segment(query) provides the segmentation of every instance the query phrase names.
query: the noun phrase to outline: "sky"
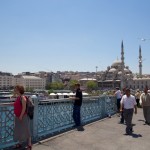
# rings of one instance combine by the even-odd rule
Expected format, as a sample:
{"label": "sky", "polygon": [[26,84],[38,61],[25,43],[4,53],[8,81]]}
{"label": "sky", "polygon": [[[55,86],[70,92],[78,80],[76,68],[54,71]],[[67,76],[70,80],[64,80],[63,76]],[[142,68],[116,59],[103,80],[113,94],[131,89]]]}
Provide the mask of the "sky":
{"label": "sky", "polygon": [[[141,45],[143,61],[143,68],[142,70],[143,74],[150,74],[150,0],[0,0],[0,71],[16,74],[27,71],[32,72],[44,71],[48,72],[50,71],[54,72],[61,71],[83,71],[95,72],[97,67],[97,71],[105,71],[109,65],[110,67],[114,61],[121,58],[121,43],[123,39],[124,47],[125,65],[134,73],[138,73],[139,71],[138,65],[139,47]],[[142,42],[141,38],[145,38],[146,40]]]}

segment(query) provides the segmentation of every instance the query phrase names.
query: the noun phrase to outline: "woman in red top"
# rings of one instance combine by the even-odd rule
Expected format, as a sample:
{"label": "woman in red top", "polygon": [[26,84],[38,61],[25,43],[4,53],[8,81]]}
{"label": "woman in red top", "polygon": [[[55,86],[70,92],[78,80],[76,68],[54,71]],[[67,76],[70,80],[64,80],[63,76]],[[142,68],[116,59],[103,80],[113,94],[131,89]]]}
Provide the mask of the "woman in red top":
{"label": "woman in red top", "polygon": [[14,148],[15,149],[17,149],[21,147],[22,146],[21,143],[27,140],[28,140],[28,146],[26,148],[27,150],[31,150],[32,149],[31,142],[31,137],[29,123],[29,119],[26,112],[26,97],[22,94],[24,94],[24,87],[19,85],[17,85],[14,89],[14,93],[17,97],[14,103],[13,102],[14,108],[15,119],[14,136],[14,141],[19,142]]}

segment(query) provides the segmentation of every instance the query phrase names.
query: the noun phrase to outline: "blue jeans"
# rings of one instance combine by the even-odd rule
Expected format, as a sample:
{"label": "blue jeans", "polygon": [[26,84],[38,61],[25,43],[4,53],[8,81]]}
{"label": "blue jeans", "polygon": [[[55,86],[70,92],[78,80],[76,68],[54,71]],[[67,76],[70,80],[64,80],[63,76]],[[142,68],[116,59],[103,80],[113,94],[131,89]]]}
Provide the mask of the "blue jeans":
{"label": "blue jeans", "polygon": [[76,126],[80,126],[81,124],[80,111],[81,106],[75,105],[74,104],[73,111],[73,119],[75,123]]}

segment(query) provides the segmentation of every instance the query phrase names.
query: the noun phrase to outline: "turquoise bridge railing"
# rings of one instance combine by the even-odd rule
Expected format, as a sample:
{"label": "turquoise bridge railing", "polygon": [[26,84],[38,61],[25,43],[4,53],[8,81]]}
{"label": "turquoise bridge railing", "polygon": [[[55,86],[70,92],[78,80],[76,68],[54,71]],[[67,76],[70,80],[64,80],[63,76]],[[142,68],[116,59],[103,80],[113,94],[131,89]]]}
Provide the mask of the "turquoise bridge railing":
{"label": "turquoise bridge railing", "polygon": [[[35,106],[34,115],[34,119],[30,121],[32,135],[32,139],[35,141],[39,141],[49,136],[51,136],[72,128],[74,124],[74,122],[72,118],[73,105],[73,101],[68,99],[51,100],[41,101],[35,98],[33,98],[33,99]],[[116,113],[116,98],[114,97],[103,96],[99,97],[98,96],[96,97],[87,97],[83,99],[83,104],[81,108],[81,117],[82,123],[83,125],[92,122],[96,120],[99,120],[108,116],[108,115],[112,115]],[[13,145],[14,145],[13,137],[14,125],[14,118],[13,107],[11,106],[5,106],[1,104],[0,105],[0,150],[7,148]]]}

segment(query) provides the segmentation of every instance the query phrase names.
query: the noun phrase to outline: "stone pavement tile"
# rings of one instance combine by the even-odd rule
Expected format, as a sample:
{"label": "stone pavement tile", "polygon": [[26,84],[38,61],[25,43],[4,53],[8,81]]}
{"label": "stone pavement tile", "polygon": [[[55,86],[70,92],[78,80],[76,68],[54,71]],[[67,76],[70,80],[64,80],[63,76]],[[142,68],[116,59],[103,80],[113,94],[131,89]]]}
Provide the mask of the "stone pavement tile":
{"label": "stone pavement tile", "polygon": [[44,144],[40,144],[35,146],[34,145],[33,150],[55,150],[55,149],[51,147]]}

